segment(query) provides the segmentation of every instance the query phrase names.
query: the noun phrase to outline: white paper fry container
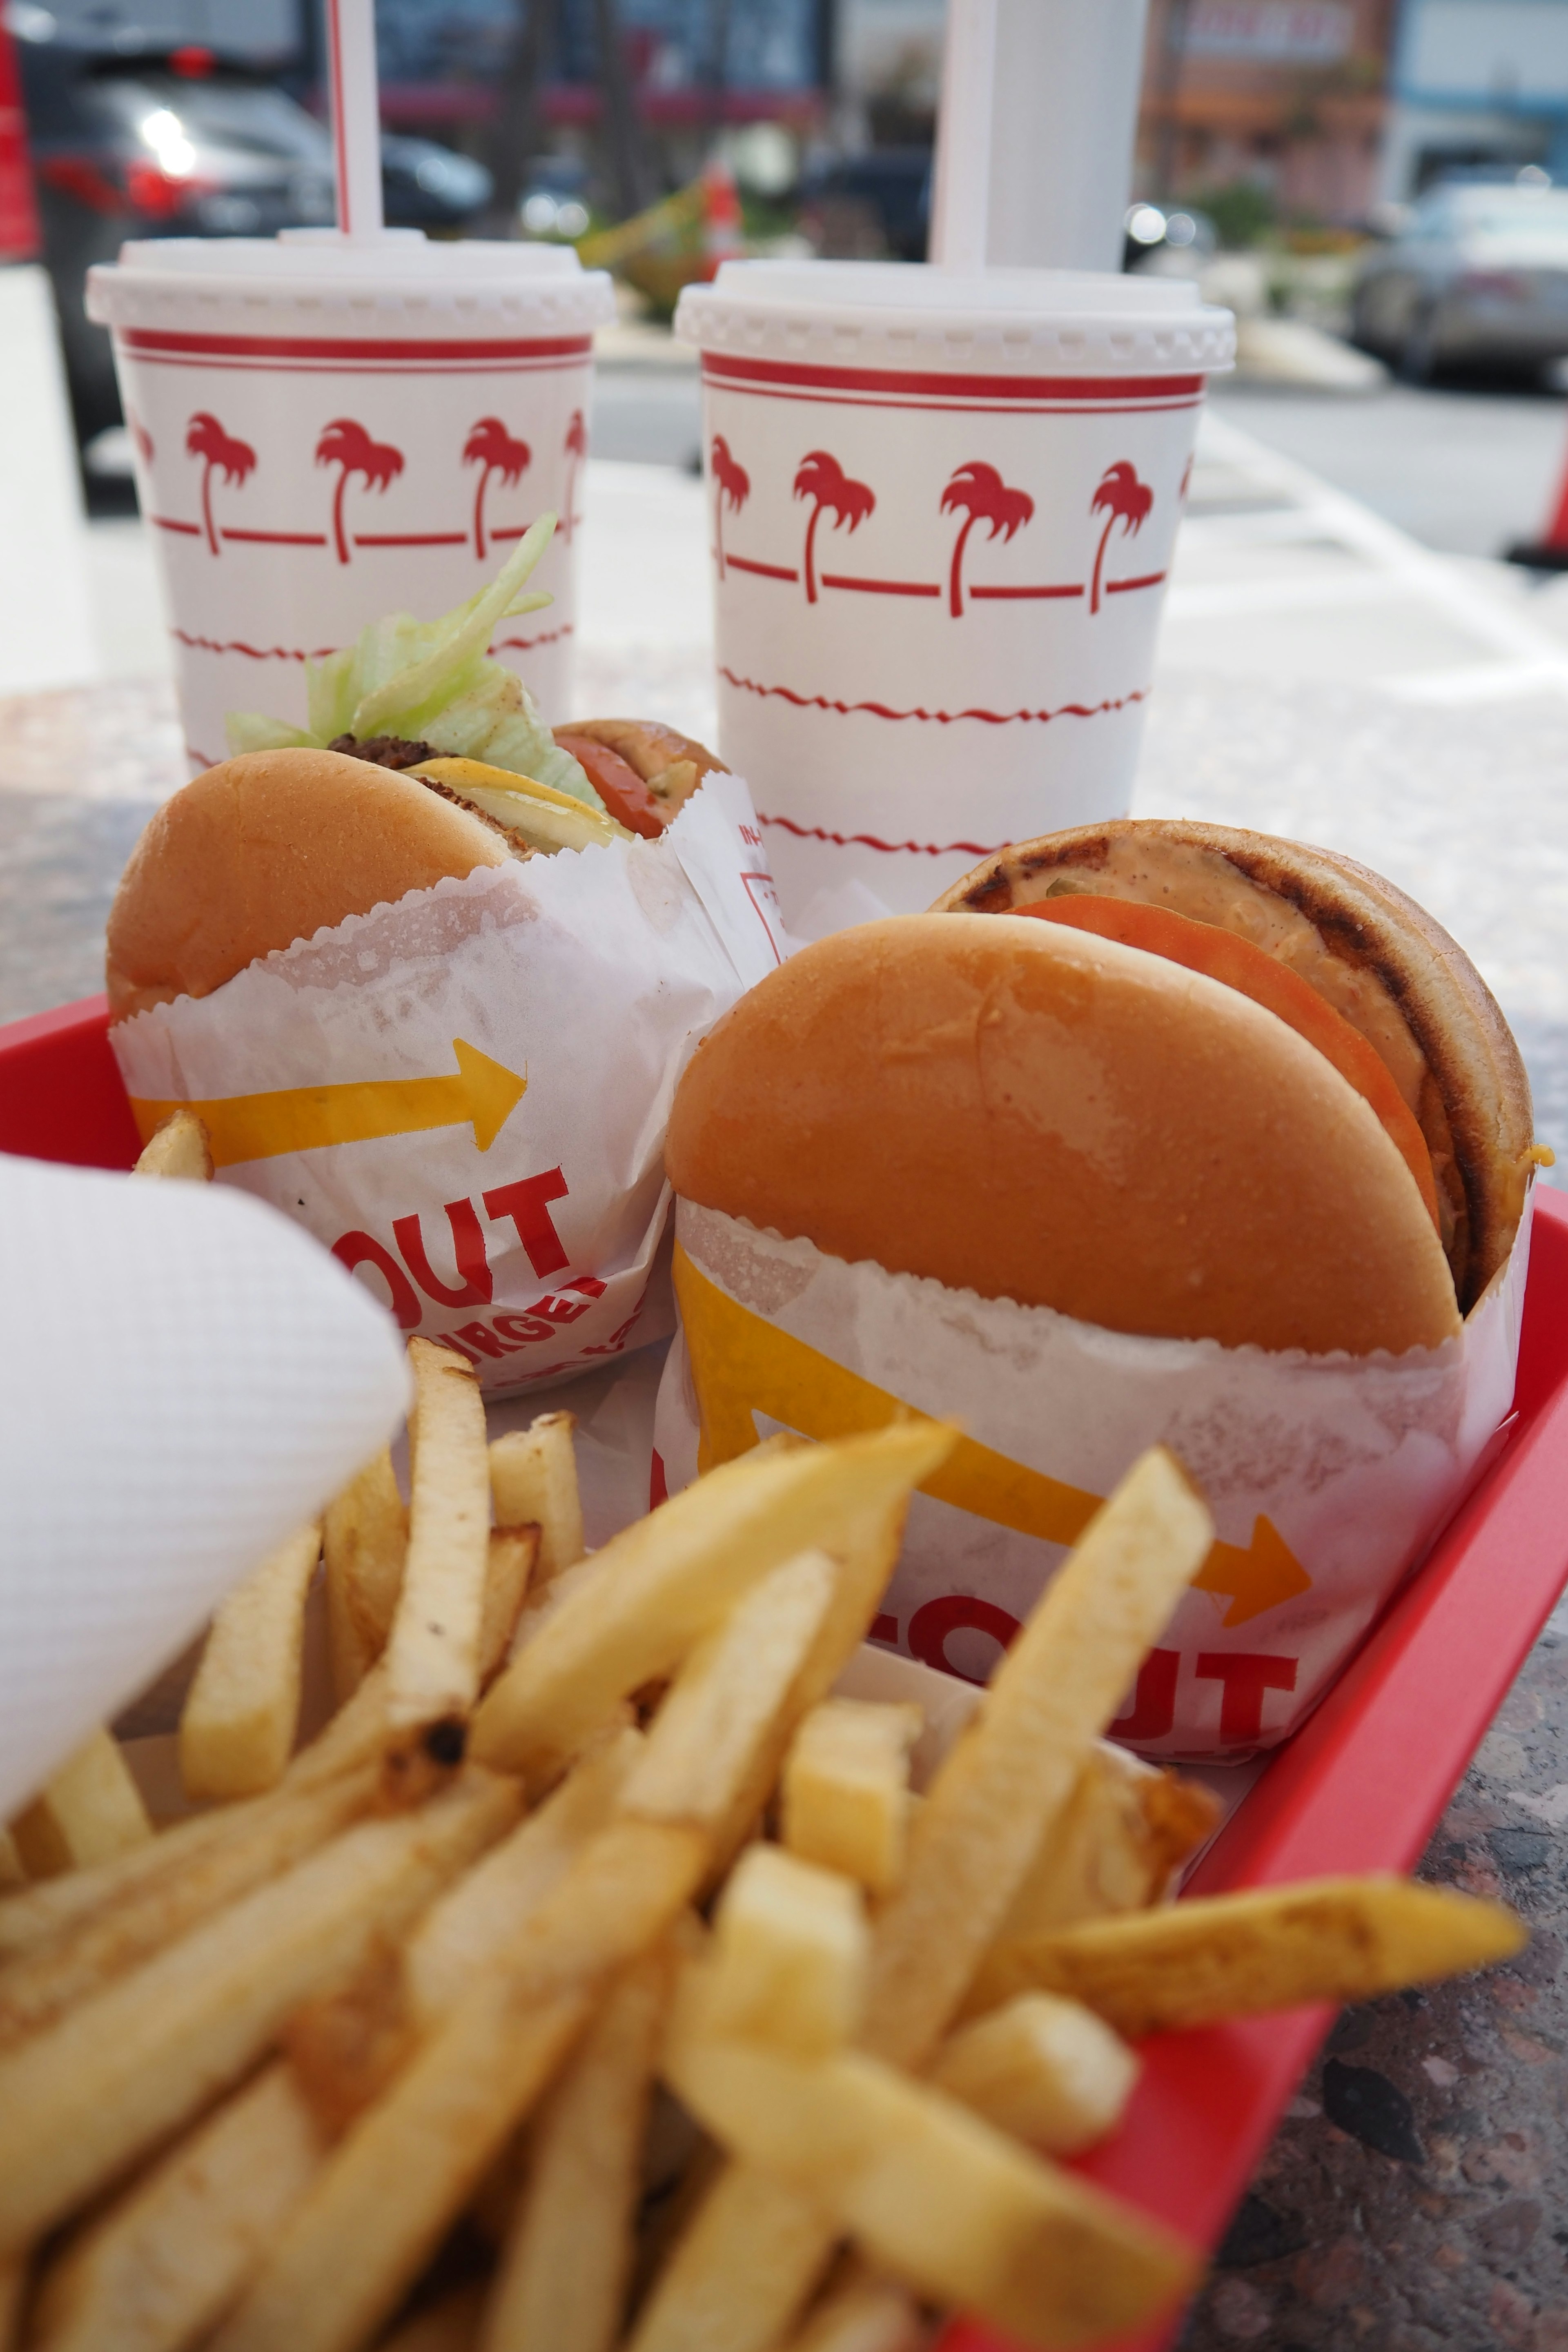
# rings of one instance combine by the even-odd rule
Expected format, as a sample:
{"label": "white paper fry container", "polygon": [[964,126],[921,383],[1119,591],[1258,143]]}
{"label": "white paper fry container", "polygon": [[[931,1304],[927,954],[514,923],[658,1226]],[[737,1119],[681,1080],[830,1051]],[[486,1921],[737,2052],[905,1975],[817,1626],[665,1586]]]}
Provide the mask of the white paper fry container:
{"label": "white paper fry container", "polygon": [[701,348],[721,754],[752,782],[788,921],[831,928],[805,910],[815,893],[858,884],[893,911],[917,911],[993,848],[1061,827],[1124,814],[1129,807],[1160,614],[1207,373],[1232,364],[1235,322],[1182,281],[1005,269],[972,274],[891,263],[726,263],[714,284],[682,293],[676,332]]}
{"label": "white paper fry container", "polygon": [[658,1401],[655,1443],[669,1490],[780,1427],[820,1439],[885,1422],[897,1403],[962,1419],[966,1434],[948,1465],[913,1501],[901,1559],[873,1636],[947,1672],[984,1679],[1099,1502],[1149,1444],[1168,1444],[1205,1491],[1220,1540],[1131,1692],[1114,1735],[1146,1755],[1233,1761],[1278,1743],[1310,1711],[1464,1493],[1511,1402],[1528,1255],[1528,1217],[1510,1256],[1453,1342],[1398,1357],[1310,1356],[1115,1334],[1055,1313],[837,1258],[683,1201],[678,1206],[675,1279],[685,1339],[671,1351]]}
{"label": "white paper fry container", "polygon": [[306,660],[351,643],[365,625],[395,610],[433,620],[487,583],[539,513],[553,509],[563,522],[532,582],[553,593],[552,606],[500,626],[490,651],[522,674],[552,724],[568,718],[593,329],[614,313],[608,276],[582,270],[571,251],[518,244],[428,244],[419,232],[393,233],[376,245],[345,246],[331,232],[300,231],[273,240],[173,240],[125,245],[117,262],[89,272],[88,313],[111,331],[142,509],[157,546],[172,621],[187,751],[198,769],[226,756],[225,713],[250,709],[303,726]]}
{"label": "white paper fry container", "polygon": [[659,1257],[669,1203],[661,1155],[673,1087],[697,1043],[742,992],[781,961],[784,942],[748,793],[739,778],[710,774],[663,836],[481,868],[354,918],[254,963],[205,999],[181,998],[116,1026],[110,1038],[144,1133],[177,1102],[193,1102],[208,1126],[221,1178],[270,1202],[316,1235],[392,1309],[405,1330],[446,1339],[477,1363],[486,1388],[500,1394],[593,1366],[668,1333],[672,1320]]}
{"label": "white paper fry container", "polygon": [[98,1724],[189,1642],[227,1589],[321,1508],[400,1423],[408,1400],[408,1374],[395,1331],[341,1273],[273,1214],[215,1189],[0,1158],[0,1281],[10,1341],[0,1359],[0,1821],[9,1817]]}

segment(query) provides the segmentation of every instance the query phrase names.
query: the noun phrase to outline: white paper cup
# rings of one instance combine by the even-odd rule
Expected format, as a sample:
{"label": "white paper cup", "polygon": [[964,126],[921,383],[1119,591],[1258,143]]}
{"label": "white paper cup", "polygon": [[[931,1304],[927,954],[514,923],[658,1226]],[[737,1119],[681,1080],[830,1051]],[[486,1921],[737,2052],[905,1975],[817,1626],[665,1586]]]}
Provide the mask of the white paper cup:
{"label": "white paper cup", "polygon": [[916,911],[997,845],[1128,812],[1163,598],[1207,373],[1232,364],[1235,321],[1183,281],[1067,272],[998,270],[972,275],[900,264],[745,262],[724,264],[714,284],[683,292],[675,331],[701,349],[721,756],[752,781],[787,918],[816,932],[848,917],[867,889],[892,911]]}
{"label": "white paper cup", "polygon": [[226,756],[225,713],[244,709],[305,724],[305,659],[349,644],[366,624],[399,609],[428,621],[464,601],[491,577],[536,515],[553,508],[563,522],[534,579],[555,596],[552,607],[500,626],[490,650],[522,675],[552,723],[569,717],[575,572],[595,327],[614,313],[610,280],[563,249],[517,244],[429,244],[416,231],[351,246],[331,232],[287,232],[279,240],[174,240],[125,245],[117,262],[89,272],[89,315],[110,328],[142,507],[160,551],[189,754],[198,768]]}

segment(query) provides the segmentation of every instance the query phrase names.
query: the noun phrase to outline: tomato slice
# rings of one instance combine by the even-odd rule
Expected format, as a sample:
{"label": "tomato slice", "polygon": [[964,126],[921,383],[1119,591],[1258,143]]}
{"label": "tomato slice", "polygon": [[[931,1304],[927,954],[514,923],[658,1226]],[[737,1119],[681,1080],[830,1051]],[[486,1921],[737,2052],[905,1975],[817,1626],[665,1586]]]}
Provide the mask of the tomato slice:
{"label": "tomato slice", "polygon": [[1434,1225],[1440,1231],[1436,1185],[1429,1150],[1417,1121],[1373,1047],[1300,975],[1247,939],[1160,906],[1075,892],[1016,907],[1011,912],[1053,921],[1150,952],[1228,985],[1272,1013],[1323,1055],[1372,1108],[1413,1175]]}
{"label": "tomato slice", "polygon": [[598,792],[608,814],[634,834],[645,838],[658,838],[668,822],[664,808],[636,770],[614,750],[592,738],[563,729],[555,730],[555,742],[574,757]]}

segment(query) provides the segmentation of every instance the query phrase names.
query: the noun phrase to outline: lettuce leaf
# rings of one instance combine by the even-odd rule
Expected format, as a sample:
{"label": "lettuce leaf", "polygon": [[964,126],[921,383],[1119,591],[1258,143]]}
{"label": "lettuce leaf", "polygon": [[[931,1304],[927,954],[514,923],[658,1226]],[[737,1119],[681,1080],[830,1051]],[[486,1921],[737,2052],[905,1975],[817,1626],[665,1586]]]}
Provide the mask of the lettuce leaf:
{"label": "lettuce leaf", "polygon": [[487,654],[490,637],[500,619],[542,608],[552,601],[547,593],[521,591],[556,528],[556,516],[546,513],[530,529],[495,580],[455,610],[428,624],[400,612],[367,625],[353,646],[306,665],[308,729],[301,730],[255,713],[229,713],[225,723],[231,752],[297,747],[325,748],[345,732],[364,739],[384,733],[428,742],[439,752],[478,759],[563,791],[598,811],[604,804],[576,761],[556,744],[531,696],[514,673]]}

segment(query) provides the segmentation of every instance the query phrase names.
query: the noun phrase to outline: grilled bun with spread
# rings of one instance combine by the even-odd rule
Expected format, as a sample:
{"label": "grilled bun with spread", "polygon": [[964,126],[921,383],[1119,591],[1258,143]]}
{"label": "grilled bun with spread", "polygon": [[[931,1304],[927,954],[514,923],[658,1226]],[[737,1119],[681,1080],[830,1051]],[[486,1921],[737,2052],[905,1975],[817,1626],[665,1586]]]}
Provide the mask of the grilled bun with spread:
{"label": "grilled bun with spread", "polygon": [[806,948],[748,992],[700,1046],[675,1095],[666,1166],[679,1195],[837,1255],[1061,1312],[1116,1331],[1319,1353],[1433,1347],[1458,1332],[1455,1290],[1428,1201],[1375,1107],[1314,1043],[1237,987],[1121,940],[1019,916],[956,921],[937,912],[866,924]]}
{"label": "grilled bun with spread", "polygon": [[106,973],[111,1020],[118,1021],[183,994],[205,997],[255,960],[374,908],[475,868],[662,830],[715,761],[700,746],[658,727],[589,721],[584,740],[598,726],[628,729],[658,786],[662,771],[681,759],[688,770],[662,797],[627,763],[627,772],[650,806],[634,825],[553,788],[474,760],[439,756],[425,743],[382,737],[347,749],[289,748],[242,753],[200,774],[163,805],[142,834],[122,877],[108,923]]}
{"label": "grilled bun with spread", "polygon": [[1503,1016],[1467,955],[1430,916],[1386,880],[1346,857],[1259,834],[1194,822],[1131,820],[1065,831],[997,853],[945,892],[932,911],[1037,916],[1179,961],[1252,995],[1310,1038],[1373,1105],[1435,1211],[1460,1312],[1468,1312],[1510,1251],[1535,1161],[1529,1079]]}

